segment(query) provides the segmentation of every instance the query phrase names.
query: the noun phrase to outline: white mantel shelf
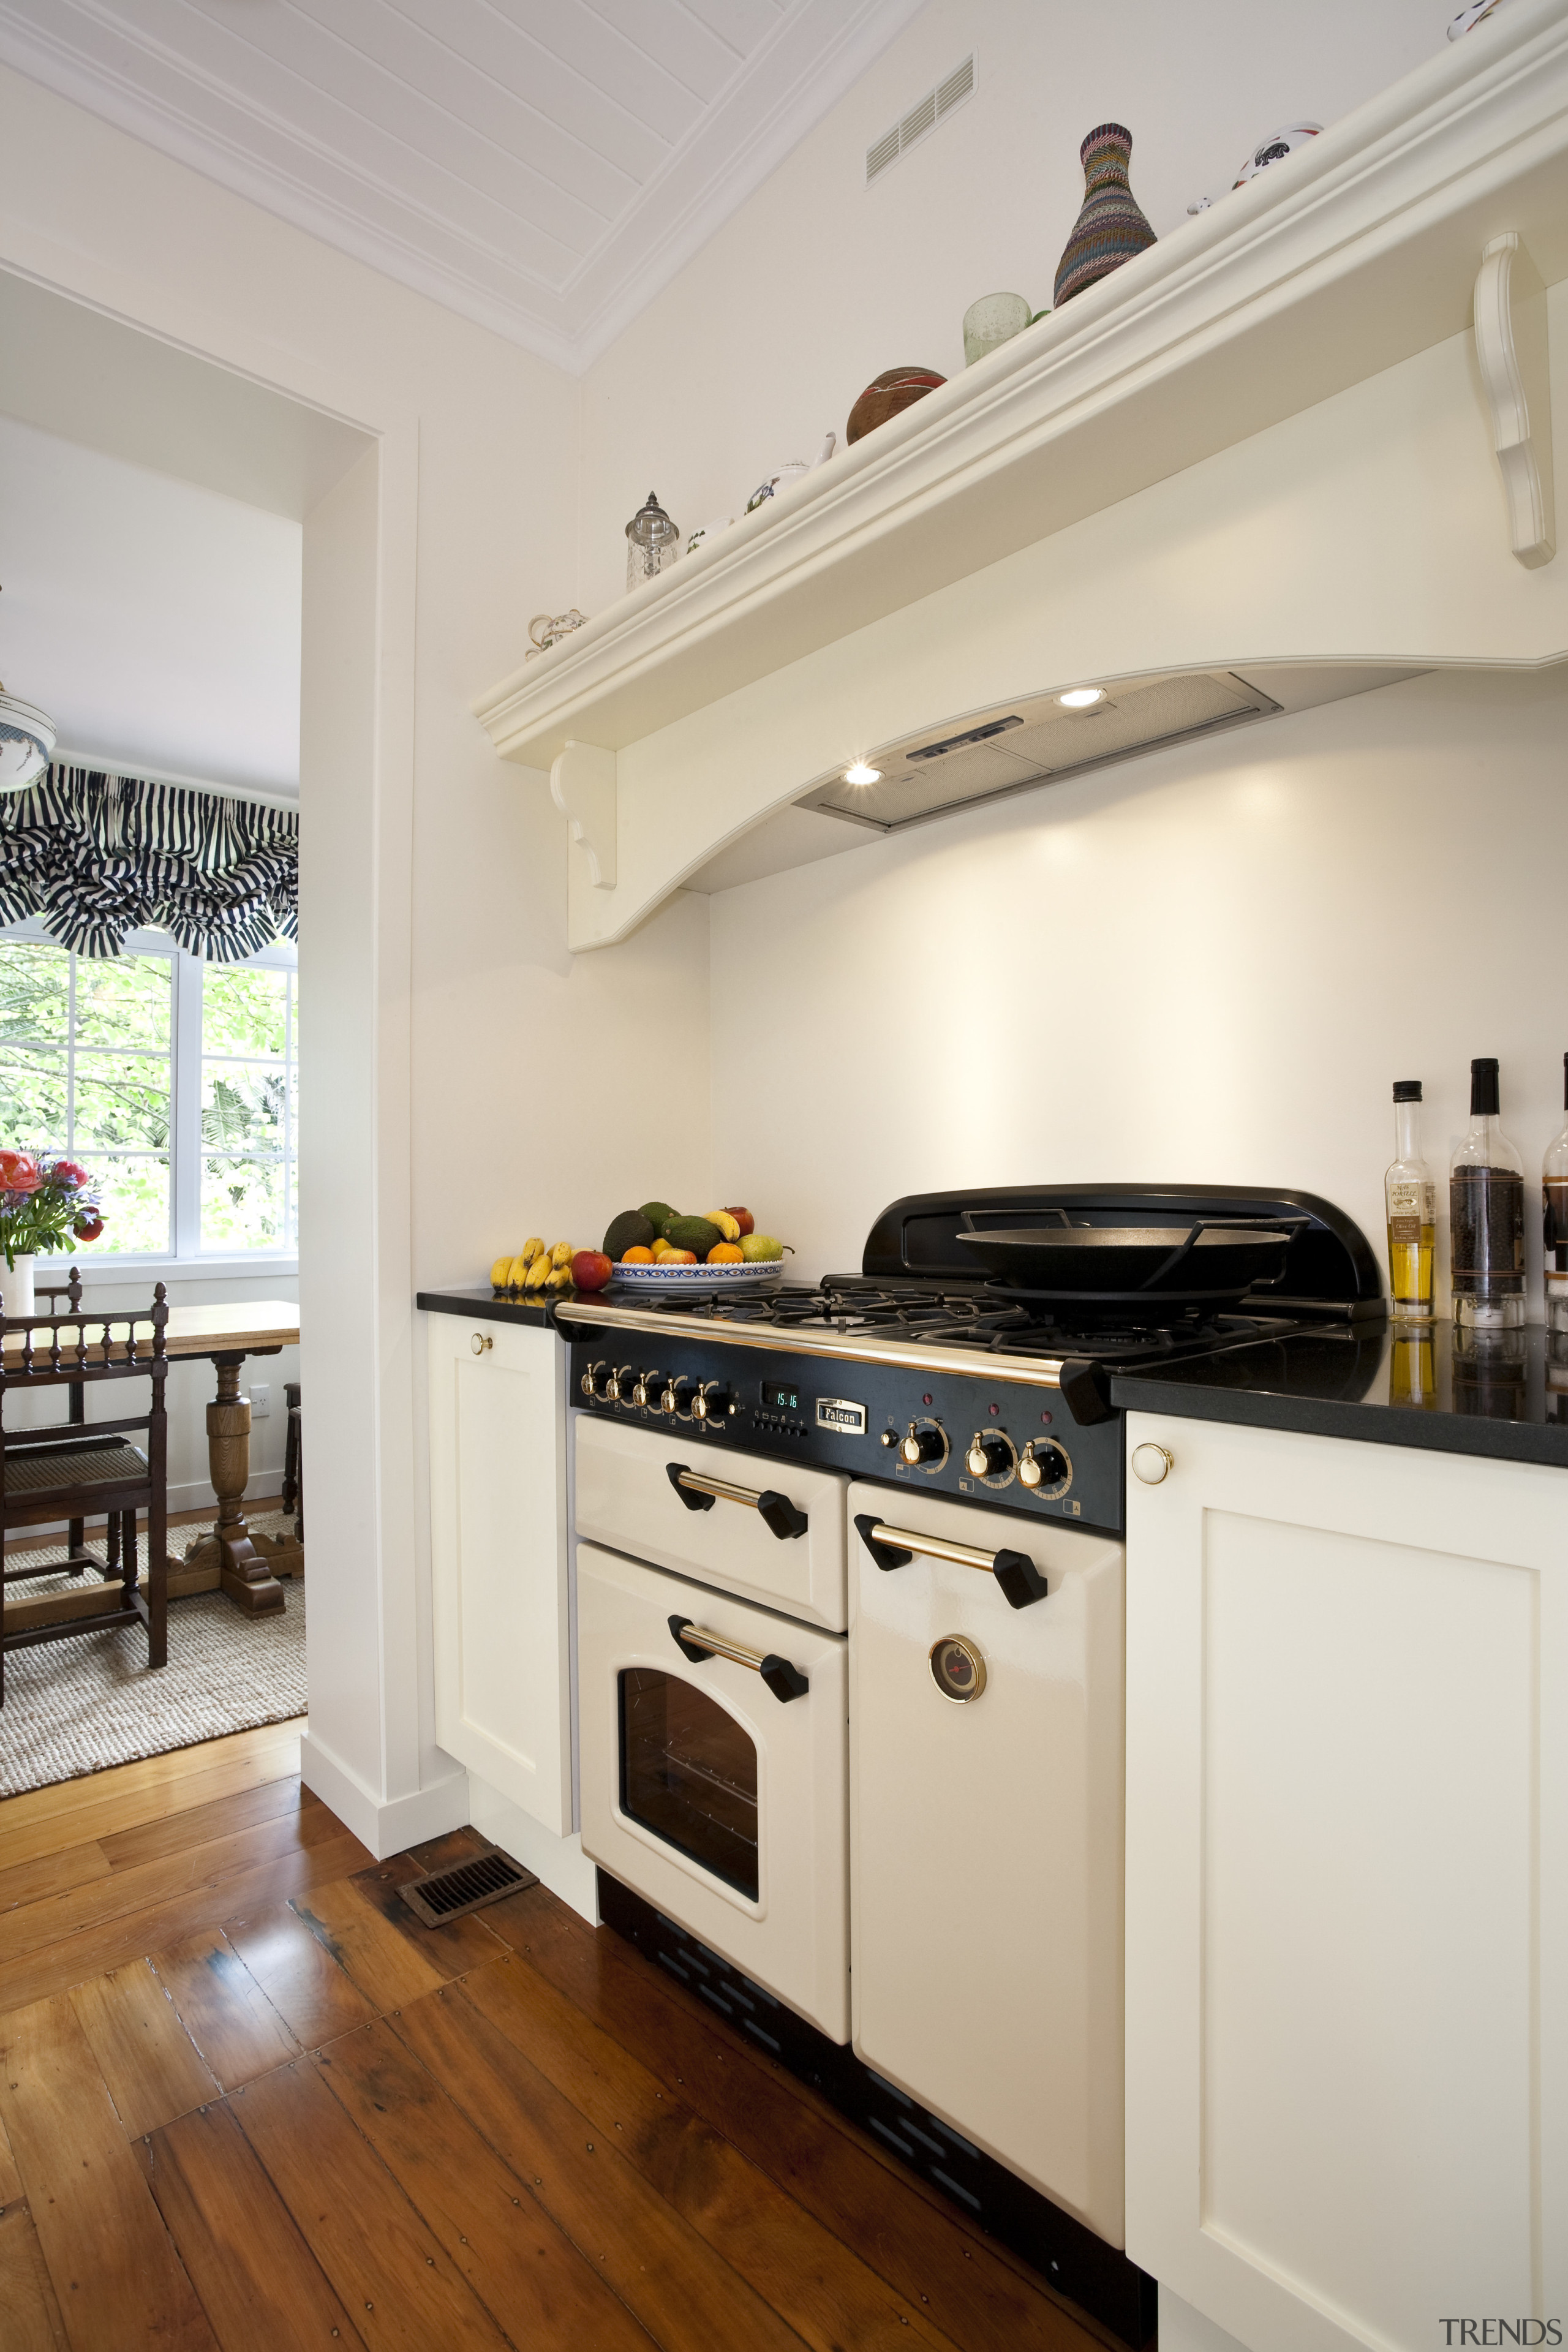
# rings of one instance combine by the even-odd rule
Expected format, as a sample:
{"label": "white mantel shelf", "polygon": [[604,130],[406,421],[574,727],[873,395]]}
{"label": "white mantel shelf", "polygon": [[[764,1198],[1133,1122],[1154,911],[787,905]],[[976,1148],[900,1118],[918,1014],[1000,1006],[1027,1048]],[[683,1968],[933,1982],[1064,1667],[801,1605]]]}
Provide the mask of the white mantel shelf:
{"label": "white mantel shelf", "polygon": [[820,469],[479,698],[474,709],[504,757],[547,768],[572,740],[618,751],[824,646],[1468,329],[1482,247],[1513,231],[1548,286],[1568,278],[1568,0],[1510,0],[1510,5],[1380,97]]}

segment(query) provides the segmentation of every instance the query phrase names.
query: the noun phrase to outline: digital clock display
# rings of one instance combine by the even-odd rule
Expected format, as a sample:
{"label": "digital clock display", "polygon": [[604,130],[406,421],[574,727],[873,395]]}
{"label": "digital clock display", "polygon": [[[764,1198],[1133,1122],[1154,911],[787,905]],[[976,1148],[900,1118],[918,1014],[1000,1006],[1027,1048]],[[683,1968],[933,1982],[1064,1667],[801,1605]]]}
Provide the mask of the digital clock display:
{"label": "digital clock display", "polygon": [[800,1408],[800,1397],[798,1388],[773,1381],[762,1382],[762,1401],[764,1408],[778,1411],[797,1412]]}

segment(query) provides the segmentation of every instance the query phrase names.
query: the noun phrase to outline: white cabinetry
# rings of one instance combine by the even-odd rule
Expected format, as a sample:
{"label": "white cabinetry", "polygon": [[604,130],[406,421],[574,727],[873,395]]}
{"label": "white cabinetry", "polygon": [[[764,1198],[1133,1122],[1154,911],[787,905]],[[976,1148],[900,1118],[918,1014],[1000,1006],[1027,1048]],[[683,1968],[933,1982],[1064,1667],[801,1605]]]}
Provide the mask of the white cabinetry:
{"label": "white cabinetry", "polygon": [[549,1330],[433,1313],[429,1317],[433,1599],[437,1739],[446,1750],[559,1837],[572,1829],[571,1724],[566,1517],[564,1349]]}
{"label": "white cabinetry", "polygon": [[1173,2292],[1256,2352],[1340,2352],[1352,2344],[1430,2352],[1444,2317],[1568,2315],[1568,1472],[1142,1414],[1129,1417],[1128,1443],[1163,1445],[1173,1464],[1161,1484],[1128,1477],[1127,2251]]}

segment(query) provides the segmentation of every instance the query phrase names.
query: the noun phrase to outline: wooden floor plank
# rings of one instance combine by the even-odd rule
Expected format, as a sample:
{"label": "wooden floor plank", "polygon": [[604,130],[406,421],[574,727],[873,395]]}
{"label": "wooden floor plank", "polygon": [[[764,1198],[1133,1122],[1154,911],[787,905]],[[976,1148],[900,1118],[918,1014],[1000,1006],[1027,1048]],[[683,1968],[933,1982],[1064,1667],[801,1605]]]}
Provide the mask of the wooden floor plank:
{"label": "wooden floor plank", "polygon": [[221,1928],[213,1927],[154,1953],[151,1962],[188,2035],[224,2090],[231,2090],[300,2055],[296,2042]]}
{"label": "wooden floor plank", "polygon": [[495,2352],[506,2340],[425,2223],[308,2060],[303,2058],[232,2095],[231,2110],[278,2189],[312,2252],[351,2313],[367,2345],[404,2352]]}
{"label": "wooden floor plank", "polygon": [[302,2049],[310,2051],[372,2019],[377,2012],[290,1904],[284,1902],[224,1920],[227,1938]]}
{"label": "wooden floor plank", "polygon": [[180,1940],[238,1910],[266,1906],[363,1867],[366,1850],[346,1831],[326,1844],[237,1870],[214,1883],[205,1883],[174,1898],[152,1905],[20,1958],[0,1963],[0,2011],[26,2005],[100,1972]]}
{"label": "wooden floor plank", "polygon": [[37,2242],[35,2225],[27,2210],[20,2204],[0,2218],[0,2343],[7,2352],[61,2352],[67,2341],[57,2302]]}
{"label": "wooden floor plank", "polygon": [[100,1806],[123,1808],[125,1824],[149,1796],[187,1787],[195,1772],[240,1772],[293,1758],[286,1770],[299,1772],[298,1743],[306,1718],[299,1717],[238,1733],[0,1799],[0,1862],[14,1858],[5,1852],[5,1842],[26,1826]]}
{"label": "wooden floor plank", "polygon": [[[66,1843],[81,1843],[111,1835],[143,1822],[177,1816],[187,1807],[299,1777],[298,1739],[295,1736],[269,1751],[261,1751],[121,1796],[100,1797],[66,1812],[5,1827],[4,1817],[7,1807],[23,1800],[0,1801],[0,1867],[9,1868],[66,1849]],[[72,1786],[95,1787],[112,1776],[105,1774]]]}
{"label": "wooden floor plank", "polygon": [[216,2352],[216,2340],[166,2233],[69,1999],[62,1994],[0,2020],[0,2104],[46,2260],[74,2352],[143,2352],[151,2341],[163,2352]]}
{"label": "wooden floor plank", "polygon": [[139,2137],[217,2095],[218,2086],[199,2056],[156,1975],[143,1958],[75,1987],[68,1996],[128,2136]]}
{"label": "wooden floor plank", "polygon": [[91,1879],[109,1875],[111,1865],[100,1843],[90,1841],[58,1851],[47,1853],[0,1870],[0,1915],[67,1891]]}
{"label": "wooden floor plank", "polygon": [[375,2149],[492,2315],[517,2345],[594,2347],[594,2352],[649,2352],[650,2338],[596,2270],[547,2217],[529,2189],[495,2153],[384,2020],[331,2043],[317,2062],[334,2095]]}
{"label": "wooden floor plank", "polygon": [[446,1967],[440,1951],[417,1948],[384,1916],[360,1885],[351,1880],[317,1887],[309,1897],[295,1897],[292,1907],[377,2011],[387,2012],[436,1989],[458,1971]]}
{"label": "wooden floor plank", "polygon": [[[399,1888],[411,1877],[420,1874],[410,1854],[355,1874],[353,1882],[363,1896],[397,1933],[440,1970],[444,1980],[450,1980],[470,1968],[481,1966],[500,1957],[509,1948],[479,1915],[471,1915],[432,1927],[426,1927],[403,1899]],[[447,1867],[447,1856],[442,1856],[431,1867]]]}
{"label": "wooden floor plank", "polygon": [[229,1836],[253,1826],[323,1808],[294,1775],[182,1807],[180,1811],[107,1834],[99,1843],[112,1870],[118,1871]]}
{"label": "wooden floor plank", "polygon": [[24,2194],[19,2174],[3,2120],[3,2113],[0,2113],[0,2211],[21,2200]]}
{"label": "wooden floor plank", "polygon": [[458,1990],[542,2071],[730,2264],[819,2352],[850,2342],[861,2352],[889,2352],[901,2341],[949,2345],[922,2305],[894,2294],[881,2278],[655,2076],[516,1954],[466,1975]]}
{"label": "wooden floor plank", "polygon": [[141,2153],[152,2192],[225,2352],[296,2352],[296,2347],[323,2347],[323,2352],[358,2352],[363,2342],[225,2101],[187,2116],[151,2137]]}
{"label": "wooden floor plank", "polygon": [[593,1931],[543,1888],[533,1888],[489,1907],[487,1915],[537,1969],[774,2179],[804,2208],[866,2259],[908,2303],[928,2310],[936,2326],[969,2352],[1083,2352],[1097,2340],[1072,2315],[904,2175],[860,2143],[784,2071],[748,2049],[694,2000],[607,1929]]}
{"label": "wooden floor plank", "polygon": [[547,2213],[603,2274],[667,2352],[703,2352],[733,2345],[759,2352],[799,2352],[800,2338],[633,2168],[525,2057],[454,1989],[444,1989],[400,2011],[395,2029],[509,2166],[529,2183]]}

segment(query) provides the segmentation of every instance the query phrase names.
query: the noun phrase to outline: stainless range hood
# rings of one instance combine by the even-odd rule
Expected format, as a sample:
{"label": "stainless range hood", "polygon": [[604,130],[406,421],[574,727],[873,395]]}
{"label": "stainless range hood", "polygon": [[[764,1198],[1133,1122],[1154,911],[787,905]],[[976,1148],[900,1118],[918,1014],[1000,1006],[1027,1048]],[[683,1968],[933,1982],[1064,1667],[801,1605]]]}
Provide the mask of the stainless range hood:
{"label": "stainless range hood", "polygon": [[1110,685],[1089,708],[1065,708],[1056,693],[1023,699],[943,728],[931,729],[868,754],[868,764],[880,772],[878,782],[856,785],[838,773],[804,797],[796,806],[887,832],[1002,795],[1033,788],[1130,756],[1278,712],[1283,706],[1262,689],[1228,670],[1184,670]]}

